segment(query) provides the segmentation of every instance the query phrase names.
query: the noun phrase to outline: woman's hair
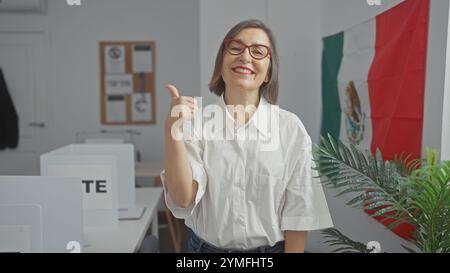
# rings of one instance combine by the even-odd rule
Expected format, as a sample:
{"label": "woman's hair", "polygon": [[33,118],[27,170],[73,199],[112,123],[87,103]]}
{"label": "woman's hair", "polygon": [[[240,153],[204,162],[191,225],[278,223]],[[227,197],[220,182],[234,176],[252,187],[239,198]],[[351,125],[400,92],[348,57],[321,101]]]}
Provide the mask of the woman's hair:
{"label": "woman's hair", "polygon": [[248,20],[240,22],[236,25],[227,33],[222,42],[217,54],[216,58],[214,71],[209,86],[210,91],[220,97],[225,91],[225,83],[222,77],[222,69],[224,49],[224,40],[233,38],[244,29],[249,28],[257,28],[263,30],[267,35],[270,41],[271,55],[269,69],[269,81],[262,84],[260,88],[260,95],[264,96],[269,103],[276,104],[278,96],[278,90],[279,86],[278,81],[278,71],[279,61],[275,42],[275,38],[271,30],[260,20]]}

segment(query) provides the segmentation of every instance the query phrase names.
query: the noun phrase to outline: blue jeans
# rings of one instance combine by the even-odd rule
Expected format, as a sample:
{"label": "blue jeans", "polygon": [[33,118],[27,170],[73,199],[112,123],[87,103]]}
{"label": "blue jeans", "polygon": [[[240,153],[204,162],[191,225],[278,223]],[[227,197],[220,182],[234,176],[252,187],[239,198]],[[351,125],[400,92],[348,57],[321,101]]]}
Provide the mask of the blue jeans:
{"label": "blue jeans", "polygon": [[187,252],[190,253],[284,253],[284,241],[280,241],[273,246],[261,246],[256,248],[245,250],[234,249],[220,248],[210,244],[196,235],[196,234],[192,232],[192,235],[187,245]]}

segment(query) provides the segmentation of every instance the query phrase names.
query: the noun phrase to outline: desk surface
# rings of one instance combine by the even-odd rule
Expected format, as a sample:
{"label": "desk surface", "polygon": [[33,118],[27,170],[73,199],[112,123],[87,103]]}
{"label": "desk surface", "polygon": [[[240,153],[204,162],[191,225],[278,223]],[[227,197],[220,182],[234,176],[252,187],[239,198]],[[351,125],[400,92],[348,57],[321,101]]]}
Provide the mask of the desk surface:
{"label": "desk surface", "polygon": [[153,188],[140,188],[136,189],[136,200],[137,206],[145,207],[145,211],[140,220],[120,220],[118,227],[112,228],[86,228],[84,233],[88,245],[84,247],[83,252],[90,253],[102,252],[125,253],[130,253],[137,252],[145,236],[153,217],[157,217],[157,212],[158,204],[162,195],[162,189],[157,187]]}
{"label": "desk surface", "polygon": [[135,176],[138,177],[154,177],[159,176],[161,172],[164,168],[164,162],[154,161],[150,161],[146,162],[140,162],[136,164],[135,172]]}

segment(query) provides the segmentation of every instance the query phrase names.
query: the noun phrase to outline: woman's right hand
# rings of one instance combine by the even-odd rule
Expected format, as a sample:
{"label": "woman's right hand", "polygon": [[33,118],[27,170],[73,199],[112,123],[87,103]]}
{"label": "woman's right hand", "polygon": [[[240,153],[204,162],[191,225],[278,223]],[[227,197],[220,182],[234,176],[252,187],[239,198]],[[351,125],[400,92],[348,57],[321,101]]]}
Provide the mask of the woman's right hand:
{"label": "woman's right hand", "polygon": [[175,86],[170,84],[166,86],[166,87],[171,96],[171,104],[168,115],[166,119],[166,132],[181,132],[182,125],[185,121],[190,120],[194,118],[198,110],[198,106],[195,98],[186,96],[180,96],[179,92]]}
{"label": "woman's right hand", "polygon": [[176,204],[183,208],[187,208],[195,199],[198,187],[197,182],[193,181],[193,176],[190,164],[188,160],[185,144],[182,140],[182,126],[185,121],[193,119],[196,113],[198,108],[193,97],[188,97],[180,96],[176,87],[168,84],[167,89],[171,96],[171,104],[168,115],[166,119],[166,142],[165,171],[166,175],[165,180],[165,185],[168,192]]}

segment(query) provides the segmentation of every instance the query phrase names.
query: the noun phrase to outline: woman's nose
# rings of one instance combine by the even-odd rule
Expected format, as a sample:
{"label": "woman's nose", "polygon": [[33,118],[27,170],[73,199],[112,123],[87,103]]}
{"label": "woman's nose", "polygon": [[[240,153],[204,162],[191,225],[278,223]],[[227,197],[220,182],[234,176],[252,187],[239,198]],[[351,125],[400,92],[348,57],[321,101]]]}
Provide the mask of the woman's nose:
{"label": "woman's nose", "polygon": [[250,55],[249,51],[248,50],[247,48],[240,56],[239,58],[240,60],[241,61],[245,63],[247,63],[251,62],[252,58]]}

